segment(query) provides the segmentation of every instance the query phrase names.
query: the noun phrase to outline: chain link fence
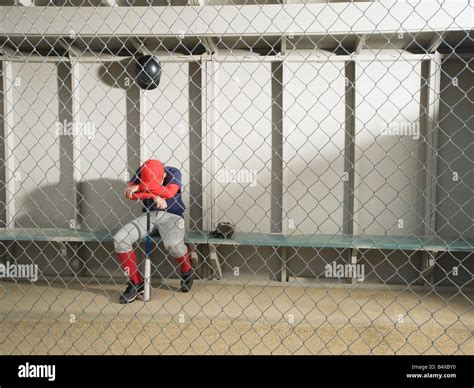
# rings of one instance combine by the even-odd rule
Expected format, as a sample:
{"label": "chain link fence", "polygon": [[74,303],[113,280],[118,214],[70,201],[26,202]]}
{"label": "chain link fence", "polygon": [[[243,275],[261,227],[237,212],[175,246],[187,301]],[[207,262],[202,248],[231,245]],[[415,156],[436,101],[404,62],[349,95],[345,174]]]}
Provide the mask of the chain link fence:
{"label": "chain link fence", "polygon": [[[474,192],[472,4],[467,1],[359,2],[195,1],[123,0],[19,0],[0,2],[1,93],[0,116],[0,353],[5,354],[266,354],[473,354]],[[151,256],[151,299],[124,305],[118,303],[128,279],[115,252],[114,236],[126,224],[142,215],[140,204],[124,198],[124,189],[141,163],[154,158],[181,171],[185,237],[196,276],[190,293],[180,293],[181,268],[157,235],[153,237]],[[159,87],[148,91],[137,85],[136,60],[145,55],[153,55],[162,66]],[[234,222],[237,231],[230,239],[219,239],[208,234],[220,222]],[[144,272],[145,245],[142,237],[135,246],[140,273]]]}

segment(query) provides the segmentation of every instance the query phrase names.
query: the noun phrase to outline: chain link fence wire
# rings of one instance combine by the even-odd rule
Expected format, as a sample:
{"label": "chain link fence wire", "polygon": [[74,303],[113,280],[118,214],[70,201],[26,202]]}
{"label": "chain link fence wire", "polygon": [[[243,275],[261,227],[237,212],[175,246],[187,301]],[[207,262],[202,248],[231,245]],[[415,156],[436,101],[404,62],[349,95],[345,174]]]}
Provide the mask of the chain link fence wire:
{"label": "chain link fence wire", "polygon": [[[474,192],[472,3],[465,1],[300,2],[195,0],[188,1],[132,0],[14,0],[0,2],[1,99],[0,110],[0,353],[11,354],[473,354]],[[142,214],[140,205],[125,198],[124,189],[141,164],[152,157],[182,171],[182,194],[186,207],[183,225],[196,276],[191,292],[180,293],[180,266],[155,235],[151,255],[151,300],[119,305],[119,297],[128,281],[115,252],[114,236],[121,227]],[[140,89],[136,80],[137,57],[152,55],[161,63],[161,83],[153,90]],[[229,240],[209,236],[219,222],[234,222],[237,231]],[[145,246],[142,240],[135,245],[140,270],[143,274]]]}

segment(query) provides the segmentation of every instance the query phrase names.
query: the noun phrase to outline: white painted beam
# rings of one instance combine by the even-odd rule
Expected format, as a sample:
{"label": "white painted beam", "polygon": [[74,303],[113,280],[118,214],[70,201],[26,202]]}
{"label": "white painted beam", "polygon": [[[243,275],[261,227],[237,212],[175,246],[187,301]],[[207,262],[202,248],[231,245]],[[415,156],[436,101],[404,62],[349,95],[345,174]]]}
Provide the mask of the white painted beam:
{"label": "white painted beam", "polygon": [[[395,60],[414,61],[428,60],[433,58],[433,54],[414,54],[405,52],[401,52],[396,55],[384,54],[384,51],[367,50],[369,52],[359,56],[343,55],[337,55],[320,50],[319,51],[311,50],[288,50],[283,59],[287,62],[326,62],[330,60],[334,62],[344,62],[349,60],[353,60],[357,62],[370,62],[375,60],[385,62],[390,62]],[[238,55],[234,52],[225,54],[220,50],[219,55],[211,57],[205,55],[186,55],[173,53],[151,52],[163,63],[180,63],[212,60],[218,62],[238,62],[236,63],[248,62],[269,63],[283,60],[275,56],[268,56],[264,57],[250,53],[246,50],[245,54]],[[70,60],[70,57],[44,56],[31,54],[17,53],[17,56],[0,55],[0,60],[15,63],[56,63]],[[97,56],[90,52],[84,52],[77,60],[82,63],[112,62],[126,58],[112,55],[98,54]],[[468,60],[472,59],[472,54],[464,53],[458,53],[456,57]],[[444,54],[436,53],[440,59],[448,58],[452,54]]]}
{"label": "white painted beam", "polygon": [[207,36],[280,36],[290,31],[296,35],[353,34],[382,34],[402,32],[421,32],[470,30],[473,26],[472,11],[468,1],[446,1],[441,4],[434,1],[412,2],[391,1],[376,2],[320,4],[253,5],[236,6],[230,5],[214,7],[203,6],[161,7],[0,7],[0,34],[8,37],[15,36],[68,36],[72,33],[79,37],[140,36]]}
{"label": "white painted beam", "polygon": [[[218,52],[218,48],[216,43],[212,37],[203,37],[202,42],[206,50],[207,54],[211,55]],[[205,1],[203,0],[191,0],[191,4],[195,5],[200,7],[205,6]]]}
{"label": "white painted beam", "polygon": [[[80,83],[82,78],[80,62],[75,58],[71,58],[71,87],[72,109],[72,118],[74,122],[82,122],[81,113],[81,105],[82,103]],[[73,139],[73,180],[75,185],[74,192],[76,197],[74,202],[75,206],[75,220],[78,228],[80,225],[80,208],[81,194],[77,188],[78,184],[82,180],[81,169],[81,158],[82,152],[81,137],[76,135]]]}
{"label": "white painted beam", "polygon": [[357,43],[354,52],[357,56],[358,55],[365,45],[368,36],[367,34],[363,34],[358,38]]}
{"label": "white painted beam", "polygon": [[202,226],[204,230],[212,230],[216,227],[213,223],[215,211],[213,198],[217,196],[215,180],[215,174],[217,170],[214,154],[216,140],[214,131],[216,119],[214,105],[216,100],[217,88],[219,74],[216,62],[212,60],[207,60],[203,62],[202,82],[202,145],[202,159],[203,163],[202,176],[203,198],[202,196],[203,216],[203,222]]}
{"label": "white painted beam", "polygon": [[149,55],[151,54],[150,51],[149,51],[141,40],[135,37],[133,37],[132,36],[131,41],[135,49],[137,49],[138,52],[143,55]]}
{"label": "white painted beam", "polygon": [[15,172],[16,167],[13,152],[15,147],[14,122],[14,112],[13,91],[14,87],[13,66],[11,62],[4,61],[3,66],[4,118],[4,138],[5,176],[6,188],[5,227],[10,228],[15,227],[16,204],[15,193],[16,188],[15,185]]}
{"label": "white painted beam", "polygon": [[211,55],[214,54],[218,53],[218,47],[216,43],[214,38],[210,37],[203,37],[202,39],[202,43],[206,49],[206,52]]}
{"label": "white painted beam", "polygon": [[[81,108],[80,82],[81,78],[80,65],[79,61],[84,52],[78,48],[72,43],[68,42],[64,39],[59,40],[60,45],[68,51],[71,71],[71,80],[70,89],[72,106],[71,104],[71,118],[73,123],[78,123],[82,122],[81,117]],[[81,228],[81,210],[82,194],[78,188],[82,178],[81,171],[81,160],[82,148],[80,136],[73,135],[72,142],[72,165],[73,173],[72,182],[73,186],[71,190],[74,196],[72,200],[73,206],[73,217],[75,228]]]}
{"label": "white painted beam", "polygon": [[424,196],[424,233],[427,237],[436,233],[436,187],[435,180],[437,176],[437,161],[439,117],[441,66],[441,59],[439,53],[431,60],[423,61],[421,67],[420,107],[420,128],[425,140],[425,149],[424,162],[425,168],[424,185],[425,189]]}
{"label": "white painted beam", "polygon": [[149,146],[149,137],[153,130],[148,122],[147,117],[151,109],[151,103],[146,96],[146,92],[143,90],[139,90],[140,122],[140,164],[144,163],[147,160],[152,156]]}
{"label": "white painted beam", "polygon": [[436,35],[430,43],[429,43],[427,51],[429,53],[433,53],[438,50],[439,46],[441,45],[445,38],[447,34],[446,32],[442,32],[442,33]]}
{"label": "white painted beam", "polygon": [[[16,56],[2,55],[0,53],[0,60],[5,61],[10,61],[14,63],[22,63],[26,62],[31,63],[48,63],[67,62],[70,60],[69,56],[65,57],[59,56],[42,56],[33,54],[18,52]],[[151,51],[152,55],[156,56],[162,63],[193,62],[203,59],[201,55],[188,55],[173,53],[167,53],[159,51]],[[113,62],[129,58],[124,56],[117,56],[100,53],[84,52],[77,60],[83,63]]]}
{"label": "white painted beam", "polygon": [[83,53],[83,51],[78,48],[71,42],[72,43],[67,42],[64,38],[62,38],[58,40],[58,42],[68,53],[70,58],[71,57],[80,57]]}
{"label": "white painted beam", "polygon": [[0,52],[3,54],[0,56],[6,60],[10,60],[15,57],[20,56],[24,56],[24,54],[19,51],[13,49],[5,44],[2,44],[4,45],[0,48]]}
{"label": "white painted beam", "polygon": [[280,52],[281,56],[285,56],[287,53],[287,38],[285,34],[283,37],[282,35],[281,41]]}
{"label": "white painted beam", "polygon": [[16,3],[16,5],[23,6],[33,6],[35,5],[33,0],[18,0],[14,3]]}

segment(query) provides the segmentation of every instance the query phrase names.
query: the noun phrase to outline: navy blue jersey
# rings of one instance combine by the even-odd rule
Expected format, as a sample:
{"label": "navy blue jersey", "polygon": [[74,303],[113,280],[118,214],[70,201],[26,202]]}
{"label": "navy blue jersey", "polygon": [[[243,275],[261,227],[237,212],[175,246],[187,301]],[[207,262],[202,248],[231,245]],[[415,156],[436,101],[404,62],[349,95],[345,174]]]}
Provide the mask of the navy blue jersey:
{"label": "navy blue jersey", "polygon": [[[174,184],[178,185],[179,189],[177,193],[174,197],[170,199],[166,199],[167,205],[167,209],[161,209],[157,208],[156,203],[151,199],[146,199],[142,201],[143,205],[143,212],[146,212],[148,209],[152,211],[165,211],[169,213],[175,214],[181,217],[185,216],[184,215],[185,207],[182,198],[182,176],[180,170],[174,167],[164,166],[165,178],[164,176],[163,186],[167,186],[169,184]],[[140,174],[141,166],[136,172],[130,183],[135,184],[140,184]]]}

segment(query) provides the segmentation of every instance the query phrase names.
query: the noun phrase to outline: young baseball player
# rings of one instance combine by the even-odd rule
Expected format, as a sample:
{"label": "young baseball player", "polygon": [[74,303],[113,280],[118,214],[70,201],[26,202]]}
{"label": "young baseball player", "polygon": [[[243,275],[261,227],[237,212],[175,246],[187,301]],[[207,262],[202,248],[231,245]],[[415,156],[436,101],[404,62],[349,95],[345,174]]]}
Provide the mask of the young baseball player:
{"label": "young baseball player", "polygon": [[171,256],[176,259],[180,266],[181,274],[181,292],[188,292],[193,284],[194,271],[191,266],[190,253],[184,243],[185,232],[183,218],[185,207],[182,200],[182,193],[181,172],[176,168],[163,165],[160,161],[151,159],[142,164],[129,183],[125,192],[125,196],[130,199],[140,198],[140,193],[155,199],[146,198],[142,200],[144,214],[123,226],[114,237],[115,250],[122,265],[129,277],[129,284],[119,301],[123,304],[131,302],[144,293],[143,279],[137,269],[136,256],[133,250],[133,244],[146,236],[147,230],[147,223],[146,210],[150,210],[151,234],[158,232],[166,248]]}

